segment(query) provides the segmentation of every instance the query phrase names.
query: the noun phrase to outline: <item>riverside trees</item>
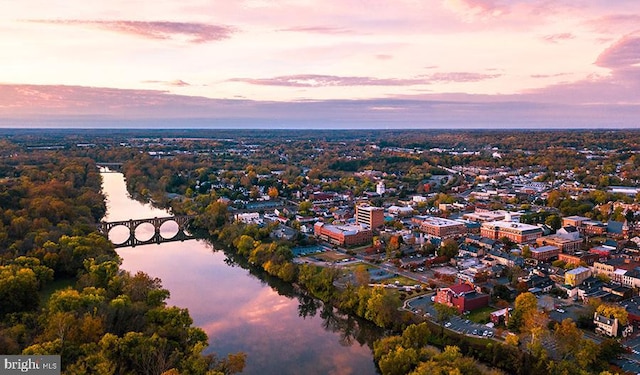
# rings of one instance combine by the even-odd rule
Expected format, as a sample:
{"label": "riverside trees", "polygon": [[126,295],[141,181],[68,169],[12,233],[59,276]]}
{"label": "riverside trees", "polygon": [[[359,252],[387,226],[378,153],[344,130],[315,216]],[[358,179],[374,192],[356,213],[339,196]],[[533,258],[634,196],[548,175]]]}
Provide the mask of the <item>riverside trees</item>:
{"label": "riverside trees", "polygon": [[94,163],[89,159],[45,151],[26,152],[17,147],[10,159],[2,158],[4,175],[0,180],[0,306],[0,354],[57,354],[62,356],[63,371],[67,373],[126,374],[140,373],[227,374],[243,369],[244,355],[240,353],[224,359],[201,355],[207,343],[206,333],[194,326],[187,310],[166,306],[165,302],[169,295],[159,280],[142,273],[133,275],[119,269],[120,261],[108,239],[96,233],[94,224],[105,214],[104,198],[100,192],[101,180]]}

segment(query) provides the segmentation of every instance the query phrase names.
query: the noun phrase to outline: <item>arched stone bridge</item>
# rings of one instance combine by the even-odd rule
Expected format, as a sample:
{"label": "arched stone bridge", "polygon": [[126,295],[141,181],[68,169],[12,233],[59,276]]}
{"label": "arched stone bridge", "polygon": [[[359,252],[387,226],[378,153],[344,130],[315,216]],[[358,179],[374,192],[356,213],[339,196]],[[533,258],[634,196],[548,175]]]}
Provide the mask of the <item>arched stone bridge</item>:
{"label": "arched stone bridge", "polygon": [[[117,248],[126,247],[134,247],[138,245],[157,244],[168,242],[181,241],[196,238],[185,231],[187,224],[192,221],[195,216],[189,215],[182,215],[180,216],[165,217],[159,218],[158,217],[143,219],[134,219],[119,221],[107,222],[103,221],[97,225],[99,231],[104,235],[108,237],[110,231],[115,227],[120,226],[126,226],[129,230],[129,237],[126,241],[113,245]],[[141,240],[136,237],[136,229],[141,225],[146,223],[152,224],[154,228],[154,233],[152,237],[146,240]],[[160,229],[163,223],[174,221],[178,226],[178,231],[172,238],[166,238],[161,235]]]}

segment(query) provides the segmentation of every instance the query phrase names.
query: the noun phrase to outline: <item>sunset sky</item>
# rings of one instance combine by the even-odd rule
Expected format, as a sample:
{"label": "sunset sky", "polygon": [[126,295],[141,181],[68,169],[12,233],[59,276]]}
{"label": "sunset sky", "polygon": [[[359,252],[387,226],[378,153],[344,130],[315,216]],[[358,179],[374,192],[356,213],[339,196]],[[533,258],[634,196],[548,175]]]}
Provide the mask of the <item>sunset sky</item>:
{"label": "sunset sky", "polygon": [[162,0],[150,1],[112,0],[0,0],[0,126],[22,127],[43,124],[86,126],[133,122],[166,126],[379,127],[445,128],[450,127],[640,127],[640,0],[393,0],[224,0]]}

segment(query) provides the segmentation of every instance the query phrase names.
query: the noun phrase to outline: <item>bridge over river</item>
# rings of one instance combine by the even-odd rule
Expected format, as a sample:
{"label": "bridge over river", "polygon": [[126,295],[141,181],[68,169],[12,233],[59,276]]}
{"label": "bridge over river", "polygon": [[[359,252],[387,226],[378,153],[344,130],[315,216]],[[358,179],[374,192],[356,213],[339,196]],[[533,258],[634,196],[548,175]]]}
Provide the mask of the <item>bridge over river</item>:
{"label": "bridge over river", "polygon": [[[120,243],[114,244],[116,248],[127,247],[134,247],[139,245],[154,244],[158,244],[166,242],[182,241],[196,238],[186,231],[187,225],[196,217],[191,215],[178,215],[180,216],[158,217],[142,219],[133,219],[127,220],[106,222],[104,221],[97,224],[98,230],[104,235],[108,237],[111,230],[116,227],[121,226],[128,228],[129,232],[129,236],[124,242]],[[137,238],[136,233],[136,229],[140,226],[147,223],[152,225],[154,229],[154,234],[149,238],[145,240]],[[175,222],[178,227],[178,231],[170,238],[165,238],[161,233],[161,226],[167,222]]]}

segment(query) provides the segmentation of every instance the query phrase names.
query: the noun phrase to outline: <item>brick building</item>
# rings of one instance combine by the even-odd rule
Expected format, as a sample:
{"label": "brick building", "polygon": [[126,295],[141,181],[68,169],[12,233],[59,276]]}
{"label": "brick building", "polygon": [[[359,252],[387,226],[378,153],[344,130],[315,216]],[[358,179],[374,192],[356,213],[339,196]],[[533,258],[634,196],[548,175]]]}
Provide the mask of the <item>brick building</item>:
{"label": "brick building", "polygon": [[350,246],[367,244],[372,242],[373,234],[371,230],[359,225],[344,225],[336,226],[318,222],[319,223],[314,224],[314,235],[318,238],[339,246]]}
{"label": "brick building", "polygon": [[533,258],[540,261],[547,261],[557,257],[560,253],[559,247],[547,245],[549,246],[543,246],[536,248],[531,248],[532,259]]}
{"label": "brick building", "polygon": [[541,237],[543,232],[541,228],[533,225],[512,222],[502,221],[496,221],[492,222],[487,222],[482,224],[481,229],[481,236],[496,240],[505,237],[516,243],[530,243],[535,242],[537,238]]}
{"label": "brick building", "polygon": [[470,311],[487,306],[489,302],[489,295],[487,294],[476,292],[472,286],[468,284],[457,284],[452,286],[438,289],[434,301],[457,309],[459,313],[463,313],[465,311]]}
{"label": "brick building", "polygon": [[545,245],[555,246],[559,248],[561,253],[572,254],[579,251],[582,243],[582,239],[573,239],[558,235],[551,235],[542,237],[536,239],[536,244],[539,246],[547,246]]}
{"label": "brick building", "polygon": [[384,212],[383,208],[376,207],[365,205],[357,205],[355,211],[356,211],[355,215],[356,223],[367,227],[370,229],[376,229],[384,225]]}
{"label": "brick building", "polygon": [[425,217],[420,224],[421,231],[433,237],[437,237],[441,239],[465,235],[467,232],[467,228],[465,224],[460,222],[448,219],[435,217]]}
{"label": "brick building", "polygon": [[600,259],[600,256],[596,254],[593,254],[581,252],[579,253],[571,254],[559,253],[559,260],[563,261],[567,264],[578,265],[585,264],[589,266],[593,265],[594,262]]}

